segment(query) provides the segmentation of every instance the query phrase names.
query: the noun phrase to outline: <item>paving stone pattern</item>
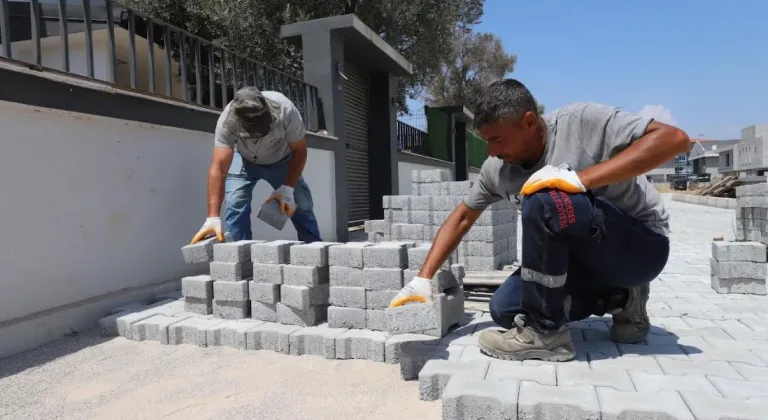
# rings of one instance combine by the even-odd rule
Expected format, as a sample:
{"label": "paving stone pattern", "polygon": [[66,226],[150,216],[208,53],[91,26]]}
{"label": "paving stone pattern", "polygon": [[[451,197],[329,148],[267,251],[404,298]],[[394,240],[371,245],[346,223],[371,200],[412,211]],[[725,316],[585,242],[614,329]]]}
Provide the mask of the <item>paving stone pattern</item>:
{"label": "paving stone pattern", "polygon": [[[364,226],[370,242],[407,240],[419,243],[432,241],[441,225],[466,195],[472,185],[472,181],[452,181],[451,171],[435,169],[435,170],[412,170],[412,195],[383,196],[384,219],[367,221]],[[453,256],[455,262],[463,264],[468,271],[483,271],[500,270],[503,266],[513,264],[517,259],[517,208],[508,200],[502,200],[487,209],[463,239]]]}
{"label": "paving stone pattern", "polygon": [[[726,241],[734,240],[733,211],[674,202],[665,197],[671,216],[671,256],[662,274],[652,283],[648,311],[653,328],[644,342],[631,345],[615,344],[609,340],[610,317],[594,317],[570,324],[577,351],[577,359],[563,363],[532,361],[517,362],[492,359],[480,353],[476,340],[480,330],[496,327],[487,313],[465,312],[459,327],[441,338],[420,334],[390,334],[379,331],[330,327],[326,324],[304,327],[253,320],[225,320],[186,311],[185,301],[162,296],[152,305],[129,305],[116,309],[99,322],[105,335],[120,335],[133,340],[155,340],[165,344],[219,345],[243,349],[269,349],[287,354],[315,354],[326,358],[371,360],[399,364],[402,379],[419,381],[420,398],[427,400],[442,399],[443,419],[765,419],[768,412],[768,296],[741,294],[718,294],[710,285],[712,237],[723,236]],[[186,291],[198,296],[207,293],[206,282],[188,282]]]}

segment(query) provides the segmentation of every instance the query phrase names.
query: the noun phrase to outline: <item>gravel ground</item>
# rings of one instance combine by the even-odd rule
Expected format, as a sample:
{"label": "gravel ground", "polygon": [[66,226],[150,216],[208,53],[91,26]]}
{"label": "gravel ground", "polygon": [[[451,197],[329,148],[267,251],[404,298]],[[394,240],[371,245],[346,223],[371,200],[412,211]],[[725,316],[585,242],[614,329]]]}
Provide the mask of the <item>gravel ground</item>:
{"label": "gravel ground", "polygon": [[191,345],[165,346],[152,342],[134,342],[122,338],[104,339],[94,332],[61,340],[23,354],[0,360],[0,419],[264,419],[275,420],[414,419],[425,420],[442,418],[440,402],[419,401],[418,383],[401,381],[398,366],[357,360],[342,361],[328,360],[315,356],[287,356],[268,351],[242,351],[221,347],[202,349]]}

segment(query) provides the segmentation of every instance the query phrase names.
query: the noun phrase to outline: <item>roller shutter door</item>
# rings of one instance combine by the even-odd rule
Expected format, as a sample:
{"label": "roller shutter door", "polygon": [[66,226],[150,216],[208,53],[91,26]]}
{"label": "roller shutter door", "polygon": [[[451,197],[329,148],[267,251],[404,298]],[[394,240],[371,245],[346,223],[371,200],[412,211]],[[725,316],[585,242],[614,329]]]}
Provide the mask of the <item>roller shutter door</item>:
{"label": "roller shutter door", "polygon": [[368,142],[368,108],[369,104],[368,75],[350,63],[345,63],[344,75],[348,78],[344,82],[344,99],[346,108],[345,119],[347,150],[347,170],[348,218],[350,226],[358,225],[370,218]]}

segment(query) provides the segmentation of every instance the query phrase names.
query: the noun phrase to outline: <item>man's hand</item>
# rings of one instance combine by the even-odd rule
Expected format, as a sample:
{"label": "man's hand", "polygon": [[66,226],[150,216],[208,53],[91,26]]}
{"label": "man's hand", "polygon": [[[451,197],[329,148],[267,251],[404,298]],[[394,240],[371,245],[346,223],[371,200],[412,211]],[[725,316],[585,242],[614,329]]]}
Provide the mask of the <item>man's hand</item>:
{"label": "man's hand", "polygon": [[521,195],[526,196],[531,195],[543,189],[548,188],[556,189],[568,193],[585,193],[586,189],[576,172],[572,170],[566,165],[562,165],[558,167],[547,165],[536,172],[526,181],[521,190]]}
{"label": "man's hand", "polygon": [[397,295],[391,300],[389,307],[392,308],[400,306],[410,302],[430,303],[433,301],[431,284],[429,279],[418,277],[414,277],[409,283],[405,285]]}
{"label": "man's hand", "polygon": [[224,236],[222,232],[222,226],[221,222],[220,217],[208,217],[196,235],[192,238],[191,244],[194,244],[204,239],[210,234],[214,234],[220,242],[224,242]]}
{"label": "man's hand", "polygon": [[282,185],[281,187],[274,191],[270,197],[264,202],[267,203],[274,200],[278,201],[281,213],[290,217],[295,213],[296,207],[294,200],[294,188],[286,185]]}

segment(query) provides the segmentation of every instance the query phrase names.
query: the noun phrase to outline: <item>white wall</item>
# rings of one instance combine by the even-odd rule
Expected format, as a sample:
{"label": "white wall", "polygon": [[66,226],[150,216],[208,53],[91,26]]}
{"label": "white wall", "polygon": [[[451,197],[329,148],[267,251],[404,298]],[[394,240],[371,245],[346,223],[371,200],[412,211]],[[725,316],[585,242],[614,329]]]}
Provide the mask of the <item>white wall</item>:
{"label": "white wall", "polygon": [[[435,165],[419,164],[409,162],[401,160],[398,160],[398,177],[399,181],[398,185],[399,191],[399,195],[411,195],[411,190],[412,170],[418,170],[447,169],[444,166],[436,164]],[[456,178],[454,172],[451,168],[452,179]],[[425,161],[431,160],[431,158],[425,158]],[[397,153],[403,153],[402,151]]]}
{"label": "white wall", "polygon": [[[0,202],[0,229],[4,235],[0,258],[0,356],[59,338],[71,329],[91,327],[109,306],[93,304],[101,299],[114,299],[123,289],[149,287],[174,281],[206,267],[186,266],[181,258],[180,247],[188,243],[206,217],[206,177],[212,146],[211,134],[168,127],[0,102],[0,125],[3,129],[3,152],[0,156],[0,189],[4,197]],[[315,197],[315,209],[325,240],[335,240],[335,194],[333,153],[311,149],[305,173]],[[292,225],[278,233],[259,221],[253,225],[256,238],[296,238]],[[259,205],[271,190],[260,184],[255,191],[255,205]]]}

